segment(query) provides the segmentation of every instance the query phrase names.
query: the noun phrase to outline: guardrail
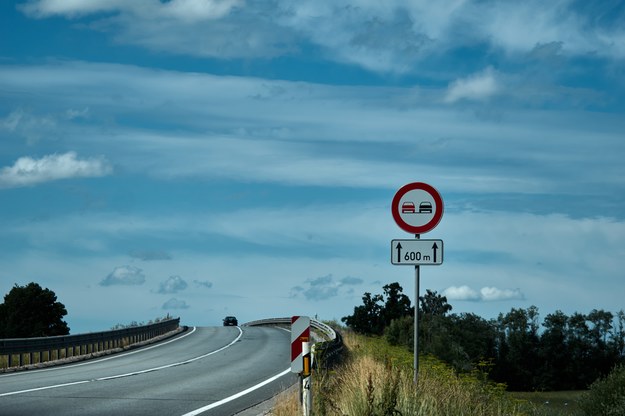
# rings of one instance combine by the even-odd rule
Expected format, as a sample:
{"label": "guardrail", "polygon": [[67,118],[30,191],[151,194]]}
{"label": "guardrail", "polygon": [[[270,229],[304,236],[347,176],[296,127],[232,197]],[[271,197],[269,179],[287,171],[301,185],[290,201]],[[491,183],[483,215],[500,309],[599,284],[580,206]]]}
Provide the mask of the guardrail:
{"label": "guardrail", "polygon": [[[30,338],[0,339],[0,355],[0,361],[4,361],[5,367],[23,366],[25,362],[24,358],[29,357],[28,364],[40,363],[46,361],[73,357],[123,347],[148,340],[175,330],[179,327],[180,318],[176,318],[158,322],[153,324],[132,327],[116,330],[74,335]],[[6,360],[1,360],[5,356]]]}
{"label": "guardrail", "polygon": [[[315,343],[313,350],[315,357],[314,366],[318,368],[320,367],[329,368],[340,360],[343,348],[342,335],[329,326],[312,318],[310,321],[313,332],[321,333],[326,339],[323,341]],[[291,317],[286,318],[272,318],[248,322],[241,326],[291,326]]]}

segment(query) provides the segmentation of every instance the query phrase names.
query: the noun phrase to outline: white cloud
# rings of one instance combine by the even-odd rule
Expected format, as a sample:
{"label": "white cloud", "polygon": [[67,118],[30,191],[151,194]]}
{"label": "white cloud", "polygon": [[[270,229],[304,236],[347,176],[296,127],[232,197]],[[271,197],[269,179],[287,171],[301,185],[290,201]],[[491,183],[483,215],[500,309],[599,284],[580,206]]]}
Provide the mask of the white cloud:
{"label": "white cloud", "polygon": [[205,281],[195,280],[193,281],[197,287],[212,288],[213,284],[211,281]]}
{"label": "white cloud", "polygon": [[158,293],[165,294],[173,294],[186,289],[188,285],[186,281],[179,276],[170,276],[168,279],[160,283]]}
{"label": "white cloud", "polygon": [[[334,278],[332,274],[319,277],[307,279],[302,286],[298,285],[291,288],[290,297],[297,297],[302,294],[307,300],[317,301],[326,300],[338,296],[341,289],[347,286],[352,286],[361,285],[364,279],[347,276],[337,281]],[[345,292],[351,294],[354,290],[350,288]]]}
{"label": "white cloud", "polygon": [[494,287],[483,287],[480,291],[481,299],[485,301],[515,300],[524,300],[525,298],[524,294],[518,289],[501,289]]}
{"label": "white cloud", "polygon": [[494,287],[482,287],[479,292],[466,285],[461,286],[451,286],[445,289],[442,293],[450,301],[481,301],[485,302],[511,300],[524,300],[525,298],[524,294],[518,289],[501,289]]}
{"label": "white cloud", "polygon": [[188,309],[190,306],[183,300],[179,300],[175,298],[171,298],[166,302],[162,305],[162,309],[167,310],[184,309]]}
{"label": "white cloud", "polygon": [[0,121],[0,130],[4,130],[18,137],[25,138],[28,145],[33,145],[46,136],[50,136],[57,126],[57,120],[53,117],[48,115],[42,116],[35,115],[18,107]]}
{"label": "white cloud", "polygon": [[145,283],[145,276],[142,270],[133,266],[126,265],[117,267],[104,279],[99,283],[101,286],[122,285],[141,285]]}
{"label": "white cloud", "polygon": [[112,168],[104,158],[92,158],[80,160],[75,152],[69,152],[62,154],[54,154],[45,156],[39,159],[35,159],[27,156],[19,158],[13,166],[5,167],[0,170],[0,188],[12,188],[36,185],[37,184],[56,180],[73,178],[88,177],[96,177],[108,175],[112,172]]}
{"label": "white cloud", "polygon": [[476,291],[470,288],[469,286],[464,285],[459,287],[453,286],[449,287],[442,292],[443,295],[446,296],[449,301],[453,300],[457,300],[466,301],[464,300],[476,301],[480,299],[480,294]]}
{"label": "white cloud", "polygon": [[491,67],[490,67],[481,72],[462,79],[459,79],[451,83],[444,98],[445,103],[453,103],[462,100],[484,101],[498,93],[500,89],[495,72]]}
{"label": "white cloud", "polygon": [[89,109],[90,108],[86,107],[81,110],[71,109],[66,110],[65,114],[66,118],[70,120],[79,119],[85,119],[89,117]]}

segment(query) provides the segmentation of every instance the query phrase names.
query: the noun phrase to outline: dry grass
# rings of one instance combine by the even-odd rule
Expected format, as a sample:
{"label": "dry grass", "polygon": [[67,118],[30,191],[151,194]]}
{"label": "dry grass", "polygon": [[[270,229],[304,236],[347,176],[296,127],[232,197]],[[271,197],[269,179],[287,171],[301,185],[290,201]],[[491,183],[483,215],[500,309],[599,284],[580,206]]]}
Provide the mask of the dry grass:
{"label": "dry grass", "polygon": [[[363,337],[347,333],[344,338],[349,353],[346,362],[331,373],[314,373],[313,378],[314,415],[351,416],[377,416],[412,415],[442,416],[469,415],[474,416],[525,415],[520,402],[509,397],[502,386],[484,382],[474,376],[458,376],[448,366],[432,358],[423,358],[420,362],[419,382],[417,386],[413,383],[412,354],[402,348],[390,347],[382,339]],[[276,416],[289,416],[300,414],[298,391],[280,399],[272,414]]]}
{"label": "dry grass", "polygon": [[302,414],[300,403],[299,394],[298,390],[294,389],[282,393],[278,396],[276,402],[276,406],[272,410],[271,415],[278,416],[292,416]]}

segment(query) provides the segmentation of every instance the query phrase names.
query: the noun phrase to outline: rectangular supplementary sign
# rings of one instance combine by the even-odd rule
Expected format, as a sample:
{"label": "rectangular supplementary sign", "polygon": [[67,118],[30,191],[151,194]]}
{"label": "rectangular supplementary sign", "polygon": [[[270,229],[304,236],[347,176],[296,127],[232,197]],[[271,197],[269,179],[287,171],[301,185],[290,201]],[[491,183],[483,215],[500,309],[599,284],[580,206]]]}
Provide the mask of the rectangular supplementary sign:
{"label": "rectangular supplementary sign", "polygon": [[431,239],[398,239],[391,241],[391,263],[395,265],[439,265],[443,263],[443,241]]}

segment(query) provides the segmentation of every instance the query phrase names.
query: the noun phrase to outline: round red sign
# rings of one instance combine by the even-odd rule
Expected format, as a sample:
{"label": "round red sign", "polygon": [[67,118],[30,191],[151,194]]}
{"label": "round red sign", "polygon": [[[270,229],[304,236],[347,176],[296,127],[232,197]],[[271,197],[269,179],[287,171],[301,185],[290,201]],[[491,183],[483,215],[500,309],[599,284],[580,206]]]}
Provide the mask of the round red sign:
{"label": "round red sign", "polygon": [[414,182],[403,186],[398,190],[393,199],[391,207],[393,218],[400,228],[407,232],[415,234],[425,233],[431,230],[437,226],[441,219],[443,214],[443,202],[440,195],[436,189],[427,184],[419,182]]}

